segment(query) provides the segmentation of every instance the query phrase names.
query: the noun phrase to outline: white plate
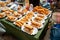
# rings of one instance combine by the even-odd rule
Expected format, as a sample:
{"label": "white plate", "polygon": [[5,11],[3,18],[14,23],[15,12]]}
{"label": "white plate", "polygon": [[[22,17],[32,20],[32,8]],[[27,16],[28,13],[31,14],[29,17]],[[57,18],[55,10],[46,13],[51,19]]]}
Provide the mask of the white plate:
{"label": "white plate", "polygon": [[[29,35],[33,35],[37,34],[38,30],[37,28],[33,28],[33,33]],[[24,30],[25,27],[23,25],[21,28],[22,31],[27,33],[30,34]]]}

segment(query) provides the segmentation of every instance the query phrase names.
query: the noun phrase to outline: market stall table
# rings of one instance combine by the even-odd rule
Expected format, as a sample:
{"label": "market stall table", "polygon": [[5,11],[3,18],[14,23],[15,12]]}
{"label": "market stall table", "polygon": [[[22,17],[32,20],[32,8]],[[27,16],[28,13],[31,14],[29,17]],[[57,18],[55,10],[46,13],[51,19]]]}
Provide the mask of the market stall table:
{"label": "market stall table", "polygon": [[30,35],[22,31],[21,30],[20,28],[8,21],[4,19],[0,19],[0,21],[5,27],[5,31],[6,29],[7,33],[11,34],[18,38],[18,40],[37,40],[41,39],[39,40],[43,39],[44,35],[46,32],[48,24],[49,18],[47,18],[45,24],[44,22],[44,27],[38,31],[39,32],[35,35]]}

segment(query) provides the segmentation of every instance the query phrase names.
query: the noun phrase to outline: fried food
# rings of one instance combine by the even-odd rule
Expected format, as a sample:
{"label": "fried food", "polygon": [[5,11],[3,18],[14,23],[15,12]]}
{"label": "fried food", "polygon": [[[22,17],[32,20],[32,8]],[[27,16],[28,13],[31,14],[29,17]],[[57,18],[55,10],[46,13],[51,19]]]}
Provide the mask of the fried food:
{"label": "fried food", "polygon": [[29,30],[28,28],[24,28],[24,29],[27,33],[32,34],[33,32],[33,30]]}
{"label": "fried food", "polygon": [[34,7],[33,12],[37,12],[39,10],[37,9],[42,9],[44,7],[39,6],[35,6],[37,7]]}
{"label": "fried food", "polygon": [[21,14],[17,13],[19,12],[14,12],[13,15],[14,16],[18,18]]}
{"label": "fried food", "polygon": [[18,9],[18,13],[22,15],[25,14],[19,10]]}
{"label": "fried food", "polygon": [[8,16],[12,14],[10,11],[5,11],[7,17]]}
{"label": "fried food", "polygon": [[39,16],[37,17],[44,18],[44,15],[36,15]]}
{"label": "fried food", "polygon": [[8,10],[13,13],[15,11],[13,10]]}
{"label": "fried food", "polygon": [[30,12],[20,20],[15,22],[16,24],[18,21],[19,25],[16,26],[21,26],[25,24],[23,23],[25,23],[33,16],[33,12]]}
{"label": "fried food", "polygon": [[23,22],[19,20],[18,20],[14,23],[18,26],[20,27],[25,23]]}
{"label": "fried food", "polygon": [[6,17],[5,16],[5,14],[4,13],[0,13],[0,18]]}
{"label": "fried food", "polygon": [[7,19],[10,21],[15,21],[16,17],[12,16],[7,16]]}
{"label": "fried food", "polygon": [[21,20],[18,20],[14,23],[18,26],[21,27],[23,24],[19,21]]}
{"label": "fried food", "polygon": [[49,10],[40,6],[36,6],[35,8],[34,6],[33,12],[38,12],[39,14],[43,14],[48,15],[49,11]]}
{"label": "fried food", "polygon": [[26,24],[24,29],[27,33],[32,34],[33,30],[33,27]]}
{"label": "fried food", "polygon": [[37,16],[34,20],[34,21],[39,22],[44,18],[38,17]]}
{"label": "fried food", "polygon": [[25,24],[25,27],[31,30],[33,29],[33,27],[28,25],[29,24]]}
{"label": "fried food", "polygon": [[34,21],[32,21],[31,24],[33,27],[39,28],[41,25],[41,24]]}
{"label": "fried food", "polygon": [[23,9],[22,12],[25,13],[29,10],[26,9]]}

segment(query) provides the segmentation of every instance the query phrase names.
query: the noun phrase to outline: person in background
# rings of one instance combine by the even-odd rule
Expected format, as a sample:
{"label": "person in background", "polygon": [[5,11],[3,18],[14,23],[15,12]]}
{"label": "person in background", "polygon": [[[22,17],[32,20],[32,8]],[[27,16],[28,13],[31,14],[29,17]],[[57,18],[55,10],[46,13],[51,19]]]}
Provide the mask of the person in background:
{"label": "person in background", "polygon": [[56,11],[58,12],[54,12],[52,16],[52,20],[50,21],[52,21],[50,27],[51,25],[51,29],[50,38],[52,40],[60,40],[60,12]]}
{"label": "person in background", "polygon": [[[52,3],[53,6],[51,6],[51,9],[56,10],[60,11],[60,0],[54,0]],[[53,8],[54,8],[55,9],[53,9]]]}
{"label": "person in background", "polygon": [[60,9],[60,0],[57,0],[55,5],[57,9]]}
{"label": "person in background", "polygon": [[32,3],[34,7],[37,6],[41,5],[40,4],[40,0],[29,0],[29,2],[31,5]]}
{"label": "person in background", "polygon": [[51,10],[54,10],[54,6],[55,2],[54,1],[56,0],[49,0],[47,1],[51,4],[50,5]]}
{"label": "person in background", "polygon": [[42,3],[42,6],[45,8],[50,9],[50,3],[44,0]]}
{"label": "person in background", "polygon": [[52,0],[46,0],[50,3],[52,3],[54,1]]}

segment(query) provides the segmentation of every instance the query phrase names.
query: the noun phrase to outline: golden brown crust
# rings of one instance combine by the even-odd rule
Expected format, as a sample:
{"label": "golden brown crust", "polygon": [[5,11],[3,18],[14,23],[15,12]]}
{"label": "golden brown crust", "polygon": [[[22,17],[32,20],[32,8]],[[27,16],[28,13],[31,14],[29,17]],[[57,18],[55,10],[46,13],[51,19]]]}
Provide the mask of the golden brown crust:
{"label": "golden brown crust", "polygon": [[40,6],[36,6],[35,8],[34,6],[33,12],[38,12],[39,14],[43,14],[48,15],[49,11],[49,10]]}
{"label": "golden brown crust", "polygon": [[4,16],[4,14],[2,13],[0,13],[0,18],[3,18]]}
{"label": "golden brown crust", "polygon": [[12,16],[7,16],[7,19],[10,21],[15,21],[16,17]]}
{"label": "golden brown crust", "polygon": [[33,29],[33,27],[27,24],[25,24],[25,27],[31,30]]}
{"label": "golden brown crust", "polygon": [[31,25],[34,27],[38,28],[42,25],[39,23],[37,23],[33,21],[32,20]]}
{"label": "golden brown crust", "polygon": [[44,18],[44,16],[42,15],[36,15],[39,17]]}
{"label": "golden brown crust", "polygon": [[14,16],[18,18],[21,14],[17,13],[19,12],[14,12],[13,15]]}

